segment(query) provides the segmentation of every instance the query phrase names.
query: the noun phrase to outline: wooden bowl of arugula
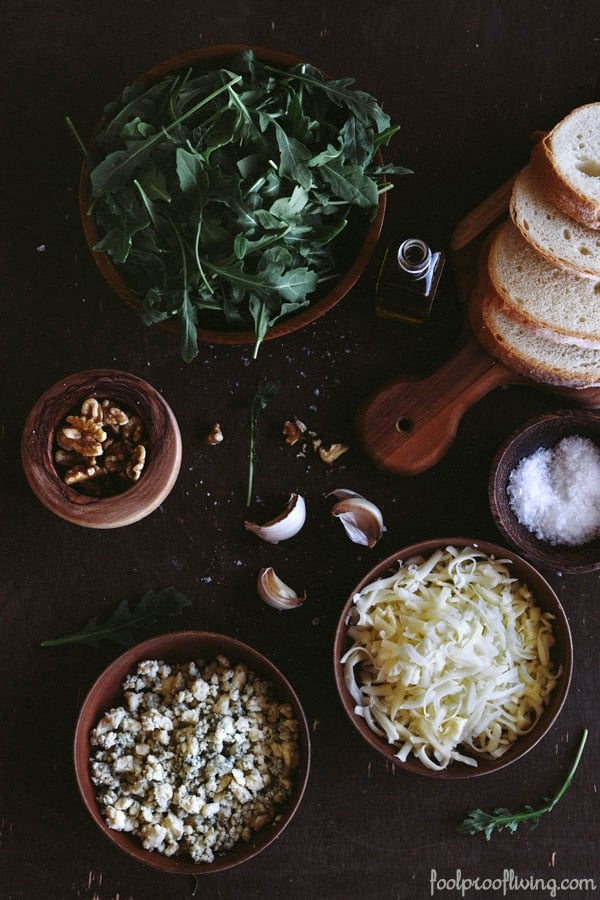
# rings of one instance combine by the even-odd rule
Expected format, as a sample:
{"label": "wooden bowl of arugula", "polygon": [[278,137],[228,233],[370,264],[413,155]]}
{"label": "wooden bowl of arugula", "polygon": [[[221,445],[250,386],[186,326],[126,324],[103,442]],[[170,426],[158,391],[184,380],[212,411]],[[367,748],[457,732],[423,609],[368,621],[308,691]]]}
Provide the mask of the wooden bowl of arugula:
{"label": "wooden bowl of arugula", "polygon": [[286,335],[316,320],[348,293],[366,268],[377,243],[384,220],[388,174],[405,174],[408,170],[383,163],[380,150],[397,130],[373,97],[352,87],[352,79],[331,80],[298,58],[270,50],[230,45],[192,51],[154,67],[125,88],[120,98],[108,105],[91,139],[81,173],[79,200],[85,239],[104,278],[121,298],[138,311],[144,324],[159,324],[178,331],[182,358],[188,362],[198,354],[198,343],[253,343],[255,356],[262,341]]}

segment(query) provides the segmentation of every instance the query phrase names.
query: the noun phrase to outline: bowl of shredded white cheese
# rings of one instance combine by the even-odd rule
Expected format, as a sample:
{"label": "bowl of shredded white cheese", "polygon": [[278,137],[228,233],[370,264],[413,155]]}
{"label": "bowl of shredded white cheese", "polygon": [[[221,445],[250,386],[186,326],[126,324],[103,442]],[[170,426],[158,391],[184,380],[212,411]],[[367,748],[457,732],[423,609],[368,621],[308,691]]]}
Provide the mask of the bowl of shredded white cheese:
{"label": "bowl of shredded white cheese", "polygon": [[568,693],[572,669],[572,643],[568,621],[555,593],[541,574],[523,559],[492,543],[462,538],[428,540],[400,550],[372,569],[353,590],[339,618],[334,644],[334,670],[339,697],[352,724],[368,744],[396,766],[418,774],[448,778],[463,778],[491,773],[519,759],[539,742],[557,718]]}
{"label": "bowl of shredded white cheese", "polygon": [[152,638],[126,651],[103,672],[91,688],[81,708],[74,739],[74,760],[77,783],[85,806],[100,829],[119,848],[142,863],[166,872],[197,875],[214,873],[243,863],[268,847],[286,828],[300,805],[308,780],[311,750],[308,725],[300,701],[284,675],[258,651],[228,636],[204,632],[177,632]]}
{"label": "bowl of shredded white cheese", "polygon": [[535,417],[511,434],[498,450],[492,464],[489,483],[489,503],[496,525],[506,541],[541,568],[568,573],[590,572],[600,568],[600,415],[594,411],[566,409]]}

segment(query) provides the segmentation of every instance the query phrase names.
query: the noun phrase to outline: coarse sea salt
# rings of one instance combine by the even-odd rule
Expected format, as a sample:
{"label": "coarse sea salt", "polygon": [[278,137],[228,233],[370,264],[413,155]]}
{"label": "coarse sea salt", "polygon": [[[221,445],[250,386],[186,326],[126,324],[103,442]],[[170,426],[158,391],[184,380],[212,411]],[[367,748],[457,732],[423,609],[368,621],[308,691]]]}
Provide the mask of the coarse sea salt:
{"label": "coarse sea salt", "polygon": [[600,448],[589,438],[575,435],[564,438],[552,448],[540,448],[531,455],[522,459],[509,475],[507,490],[510,505],[519,522],[540,539],[554,544],[581,545],[600,535]]}

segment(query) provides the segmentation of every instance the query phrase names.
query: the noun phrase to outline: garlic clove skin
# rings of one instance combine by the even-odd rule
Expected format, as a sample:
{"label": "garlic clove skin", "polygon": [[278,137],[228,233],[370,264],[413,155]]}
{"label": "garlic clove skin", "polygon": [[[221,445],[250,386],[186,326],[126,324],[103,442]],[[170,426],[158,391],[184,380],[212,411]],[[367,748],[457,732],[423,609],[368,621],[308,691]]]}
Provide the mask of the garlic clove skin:
{"label": "garlic clove skin", "polygon": [[332,516],[340,520],[348,536],[353,542],[370,548],[374,547],[386,530],[381,511],[375,504],[356,492],[346,489],[338,489],[328,494],[337,497],[337,502],[332,509]]}
{"label": "garlic clove skin", "polygon": [[257,583],[257,589],[260,596],[265,603],[278,610],[287,610],[297,608],[303,604],[306,598],[305,594],[300,598],[296,592],[282,581],[277,575],[272,567],[265,567],[259,573]]}
{"label": "garlic clove skin", "polygon": [[244,523],[245,528],[267,542],[275,544],[295,536],[302,528],[306,519],[306,505],[303,497],[296,493],[291,493],[285,508],[278,516],[263,525],[246,521]]}

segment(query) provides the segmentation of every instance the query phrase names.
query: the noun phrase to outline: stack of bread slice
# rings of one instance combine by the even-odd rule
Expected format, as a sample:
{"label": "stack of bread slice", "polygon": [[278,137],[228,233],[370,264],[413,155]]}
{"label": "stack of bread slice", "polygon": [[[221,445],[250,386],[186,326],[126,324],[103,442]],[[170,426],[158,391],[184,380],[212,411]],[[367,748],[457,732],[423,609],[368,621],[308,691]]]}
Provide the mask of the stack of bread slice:
{"label": "stack of bread slice", "polygon": [[526,377],[545,384],[573,388],[600,387],[600,102],[577,108],[554,127],[534,148],[528,163],[515,179],[510,202],[509,217],[493,233],[482,251],[477,284],[470,301],[469,313],[475,336],[490,353],[511,369]]}

